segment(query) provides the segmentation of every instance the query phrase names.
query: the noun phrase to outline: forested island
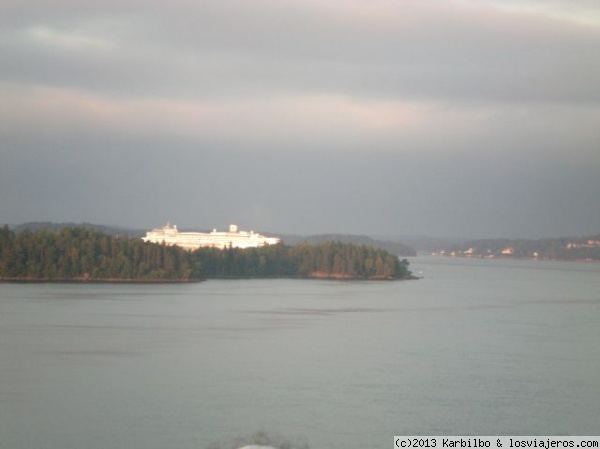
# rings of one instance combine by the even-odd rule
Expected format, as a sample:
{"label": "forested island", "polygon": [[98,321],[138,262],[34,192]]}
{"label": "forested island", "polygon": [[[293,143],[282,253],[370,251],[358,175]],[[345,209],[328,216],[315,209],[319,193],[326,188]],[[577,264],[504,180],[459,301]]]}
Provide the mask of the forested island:
{"label": "forested island", "polygon": [[17,233],[5,225],[0,231],[0,281],[42,282],[187,282],[219,278],[312,278],[335,279],[379,279],[384,280],[407,279],[411,277],[407,260],[401,260],[386,251],[368,246],[334,242],[325,242],[314,245],[303,243],[292,246],[280,244],[248,249],[230,248],[226,249],[206,248],[190,251],[174,246],[144,242],[140,239],[127,236],[108,235],[85,227],[67,227],[54,231],[43,229],[33,231],[26,229]]}

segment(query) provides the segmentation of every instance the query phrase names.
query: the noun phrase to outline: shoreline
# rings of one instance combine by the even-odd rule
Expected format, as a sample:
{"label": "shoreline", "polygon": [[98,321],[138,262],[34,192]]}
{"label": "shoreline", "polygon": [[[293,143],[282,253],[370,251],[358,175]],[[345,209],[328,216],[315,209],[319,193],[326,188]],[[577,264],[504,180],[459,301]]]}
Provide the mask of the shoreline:
{"label": "shoreline", "polygon": [[12,283],[35,284],[49,283],[78,284],[172,284],[197,283],[205,281],[205,279],[121,279],[117,278],[95,279],[71,278],[60,278],[56,279],[52,278],[0,278],[0,283]]}
{"label": "shoreline", "polygon": [[600,263],[600,259],[573,259],[559,258],[537,257],[538,258],[530,257],[500,256],[496,256],[492,257],[475,255],[477,256],[461,255],[447,255],[427,253],[423,253],[418,256],[426,256],[444,258],[453,259],[451,258],[488,260],[521,260],[537,262],[562,262],[585,263]]}
{"label": "shoreline", "polygon": [[319,272],[314,272],[307,275],[304,279],[327,280],[338,280],[361,281],[391,281],[414,280],[419,278],[412,275],[410,275],[402,278],[398,278],[389,276],[357,276],[344,274],[340,274]]}
{"label": "shoreline", "polygon": [[25,284],[46,284],[50,283],[55,284],[175,284],[198,283],[213,280],[221,280],[274,279],[318,280],[347,281],[396,281],[417,280],[421,278],[412,275],[402,278],[397,278],[378,276],[366,277],[320,273],[305,276],[241,277],[229,277],[225,276],[202,279],[186,279],[188,280],[174,279],[103,279],[59,278],[61,279],[41,278],[0,278],[0,283]]}

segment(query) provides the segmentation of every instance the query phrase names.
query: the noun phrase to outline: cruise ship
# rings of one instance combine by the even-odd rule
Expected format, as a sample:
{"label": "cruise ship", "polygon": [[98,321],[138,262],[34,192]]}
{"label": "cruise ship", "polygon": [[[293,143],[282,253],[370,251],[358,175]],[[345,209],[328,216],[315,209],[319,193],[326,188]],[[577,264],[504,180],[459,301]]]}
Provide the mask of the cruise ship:
{"label": "cruise ship", "polygon": [[279,243],[281,239],[274,237],[267,237],[252,231],[245,231],[239,230],[237,225],[231,224],[228,231],[218,231],[214,229],[210,232],[206,233],[198,232],[179,232],[176,225],[171,226],[168,224],[161,228],[156,228],[146,232],[146,236],[141,239],[146,242],[163,243],[169,246],[176,245],[188,250],[193,250],[204,247],[212,247],[222,249],[231,247],[236,248],[255,248]]}

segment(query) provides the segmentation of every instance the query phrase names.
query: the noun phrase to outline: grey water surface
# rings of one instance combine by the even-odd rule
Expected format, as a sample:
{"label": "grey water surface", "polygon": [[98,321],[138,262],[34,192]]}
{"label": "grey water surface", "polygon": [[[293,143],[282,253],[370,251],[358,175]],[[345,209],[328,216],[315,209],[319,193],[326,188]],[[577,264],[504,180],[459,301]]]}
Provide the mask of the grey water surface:
{"label": "grey water surface", "polygon": [[411,259],[411,268],[425,277],[419,281],[385,282],[280,280],[210,281],[185,285],[0,284],[0,449],[104,449],[231,448],[257,434],[271,436],[277,445],[317,448],[390,448],[395,435],[597,435],[600,421],[600,264],[418,257]]}

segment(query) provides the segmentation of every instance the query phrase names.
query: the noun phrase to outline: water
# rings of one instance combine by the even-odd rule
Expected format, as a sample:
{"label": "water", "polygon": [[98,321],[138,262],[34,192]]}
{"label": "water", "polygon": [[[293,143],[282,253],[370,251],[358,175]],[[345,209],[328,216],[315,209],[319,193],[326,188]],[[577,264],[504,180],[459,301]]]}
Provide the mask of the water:
{"label": "water", "polygon": [[390,448],[394,434],[550,435],[597,435],[600,411],[600,264],[424,258],[411,259],[414,272],[424,271],[424,280],[403,282],[358,282],[275,280],[210,281],[191,285],[28,285],[0,284],[0,448],[94,449],[228,448],[258,432],[275,442],[286,441],[300,448]]}

